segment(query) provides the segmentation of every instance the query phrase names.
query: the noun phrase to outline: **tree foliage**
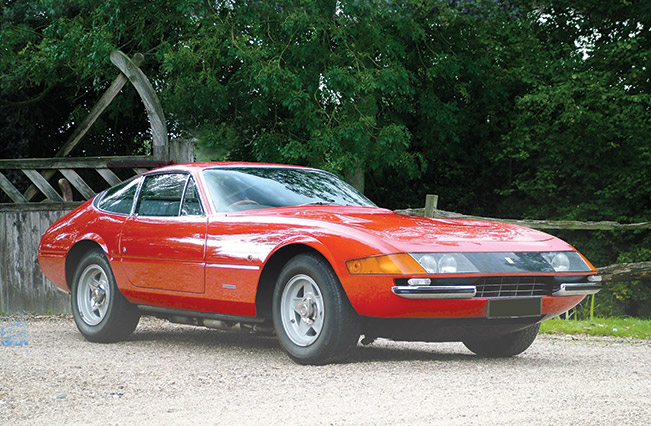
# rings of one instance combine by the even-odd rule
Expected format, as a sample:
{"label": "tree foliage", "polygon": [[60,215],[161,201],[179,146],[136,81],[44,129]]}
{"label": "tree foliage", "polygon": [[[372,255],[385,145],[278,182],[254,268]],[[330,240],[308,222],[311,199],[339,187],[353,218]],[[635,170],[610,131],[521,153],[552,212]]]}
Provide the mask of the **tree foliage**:
{"label": "tree foliage", "polygon": [[[651,99],[650,95],[651,3],[643,1],[531,0],[321,0],[247,1],[215,0],[108,0],[102,3],[86,0],[5,0],[0,25],[0,95],[1,157],[52,155],[118,72],[107,57],[115,49],[147,56],[142,68],[158,89],[173,137],[196,137],[203,159],[264,161],[302,164],[331,169],[364,190],[378,203],[392,208],[422,205],[425,193],[439,193],[443,209],[493,216],[592,220],[643,221],[651,218]],[[85,154],[131,153],[144,150],[148,124],[135,90],[127,86],[95,127],[84,146]],[[615,261],[619,255],[639,261],[651,243],[649,233],[569,235],[600,264]]]}

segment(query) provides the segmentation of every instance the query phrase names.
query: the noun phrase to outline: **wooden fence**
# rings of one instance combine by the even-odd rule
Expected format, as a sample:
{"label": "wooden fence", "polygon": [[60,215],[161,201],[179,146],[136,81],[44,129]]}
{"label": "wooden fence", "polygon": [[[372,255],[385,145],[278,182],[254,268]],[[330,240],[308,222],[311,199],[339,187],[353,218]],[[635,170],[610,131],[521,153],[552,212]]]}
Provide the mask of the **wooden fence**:
{"label": "wooden fence", "polygon": [[[113,51],[110,56],[111,62],[121,71],[85,118],[79,122],[70,136],[53,158],[0,160],[0,313],[48,313],[69,312],[69,296],[57,291],[55,286],[44,278],[36,262],[37,247],[41,236],[52,223],[81,203],[103,190],[144,171],[169,163],[190,162],[194,160],[193,141],[169,140],[162,107],[151,84],[139,67],[145,56],[137,53],[132,58],[119,51]],[[70,155],[96,120],[118,94],[128,81],[132,84],[140,96],[146,111],[151,129],[151,155],[145,156],[97,157],[93,158],[69,158]]]}
{"label": "wooden fence", "polygon": [[[0,313],[55,313],[70,312],[69,296],[56,290],[55,286],[44,277],[37,263],[36,255],[40,237],[52,223],[98,192],[142,172],[169,163],[165,161],[152,160],[151,156],[134,156],[130,157],[65,158],[0,160],[0,188],[14,203],[0,204],[0,283]],[[20,171],[28,179],[22,185],[31,185],[26,189],[17,187],[5,177],[5,173]],[[55,189],[53,181],[58,181],[59,190]]]}
{"label": "wooden fence", "polygon": [[70,297],[56,290],[55,286],[44,277],[36,260],[37,248],[41,236],[52,223],[74,208],[68,204],[60,203],[58,205],[32,204],[18,208],[7,206],[0,207],[0,251],[2,258],[0,265],[0,313],[16,314],[25,312],[34,313],[57,313],[70,312]]}

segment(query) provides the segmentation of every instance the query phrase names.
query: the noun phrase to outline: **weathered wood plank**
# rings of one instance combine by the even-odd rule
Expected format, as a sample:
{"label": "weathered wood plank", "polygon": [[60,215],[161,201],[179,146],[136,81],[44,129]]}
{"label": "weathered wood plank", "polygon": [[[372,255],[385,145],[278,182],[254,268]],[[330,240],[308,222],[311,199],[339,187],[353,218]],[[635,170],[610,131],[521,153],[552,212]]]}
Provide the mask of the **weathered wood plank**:
{"label": "weathered wood plank", "polygon": [[618,264],[610,265],[605,267],[597,268],[598,271],[604,281],[620,282],[635,281],[645,279],[651,280],[651,261],[646,262]]}
{"label": "weathered wood plank", "polygon": [[114,186],[122,182],[118,176],[109,169],[107,168],[99,168],[95,170],[105,179],[105,180],[110,186]]}
{"label": "weathered wood plank", "polygon": [[134,163],[141,167],[156,167],[170,163],[153,160],[151,156],[104,156],[100,157],[72,158],[33,158],[11,159],[0,159],[0,170],[39,169],[39,170],[64,168],[69,169],[89,169],[103,167],[123,167],[127,168],[134,167]]}
{"label": "weathered wood plank", "polygon": [[82,202],[74,201],[75,202],[49,203],[33,203],[11,204],[0,204],[0,215],[6,212],[17,212],[26,211],[41,212],[71,210],[82,204]]}
{"label": "weathered wood plank", "polygon": [[85,181],[77,174],[75,170],[71,169],[65,169],[63,168],[59,170],[65,177],[79,192],[85,199],[89,199],[93,197],[95,193],[91,187],[87,185]]}
{"label": "weathered wood plank", "polygon": [[50,200],[59,202],[63,202],[64,200],[41,174],[35,170],[23,169],[22,171],[39,190]]}
{"label": "weathered wood plank", "polygon": [[16,203],[27,203],[28,201],[18,189],[0,172],[0,188]]}
{"label": "weathered wood plank", "polygon": [[152,132],[152,153],[155,159],[161,160],[165,160],[169,159],[168,134],[162,107],[154,90],[151,84],[143,72],[139,69],[137,64],[121,51],[117,50],[111,53],[110,58],[113,64],[118,67],[134,86],[139,94],[144,104],[149,119]]}
{"label": "weathered wood plank", "polygon": [[69,297],[57,290],[55,286],[44,277],[36,261],[38,243],[43,232],[56,220],[71,210],[70,208],[52,210],[52,203],[49,211],[29,210],[4,211],[0,212],[0,275],[0,312],[12,314],[18,314],[26,312],[43,314],[49,311],[55,313],[70,312],[69,303]]}
{"label": "weathered wood plank", "polygon": [[[9,266],[5,255],[0,257],[0,313],[9,313],[8,298],[9,300],[9,282],[7,278],[7,270]],[[8,248],[7,245],[7,230],[6,217],[7,215],[0,212],[0,253],[7,253]]]}

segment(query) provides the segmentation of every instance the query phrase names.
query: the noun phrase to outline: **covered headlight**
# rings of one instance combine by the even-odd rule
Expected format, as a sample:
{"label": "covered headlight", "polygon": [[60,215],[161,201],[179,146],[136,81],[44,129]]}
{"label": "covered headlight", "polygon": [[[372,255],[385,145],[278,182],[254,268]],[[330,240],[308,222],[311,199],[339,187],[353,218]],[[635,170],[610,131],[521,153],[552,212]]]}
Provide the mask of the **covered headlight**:
{"label": "covered headlight", "polygon": [[590,265],[576,252],[548,252],[546,253],[542,253],[543,258],[549,263],[555,272],[582,271],[591,269]]}
{"label": "covered headlight", "polygon": [[465,255],[460,253],[410,253],[411,257],[430,274],[447,274],[480,272]]}
{"label": "covered headlight", "polygon": [[570,263],[569,259],[566,254],[562,253],[557,253],[553,258],[551,262],[553,269],[558,272],[562,272],[569,271],[570,267]]}
{"label": "covered headlight", "polygon": [[471,274],[475,273],[484,274],[505,274],[588,272],[595,272],[594,267],[577,252],[573,251],[563,252],[476,252],[454,253],[403,253],[373,256],[345,261],[348,272],[353,275],[374,275],[378,274],[397,275]]}

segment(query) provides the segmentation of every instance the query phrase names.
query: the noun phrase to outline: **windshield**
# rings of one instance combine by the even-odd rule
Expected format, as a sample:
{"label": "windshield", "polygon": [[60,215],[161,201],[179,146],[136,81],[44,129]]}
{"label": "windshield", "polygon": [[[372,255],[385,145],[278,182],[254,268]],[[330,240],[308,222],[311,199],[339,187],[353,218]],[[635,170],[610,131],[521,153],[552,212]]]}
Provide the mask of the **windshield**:
{"label": "windshield", "polygon": [[275,207],[313,205],[334,205],[375,206],[374,204],[348,184],[342,181],[332,174],[321,170],[266,167],[230,167],[204,170],[204,177],[216,212],[230,212],[244,210]]}

